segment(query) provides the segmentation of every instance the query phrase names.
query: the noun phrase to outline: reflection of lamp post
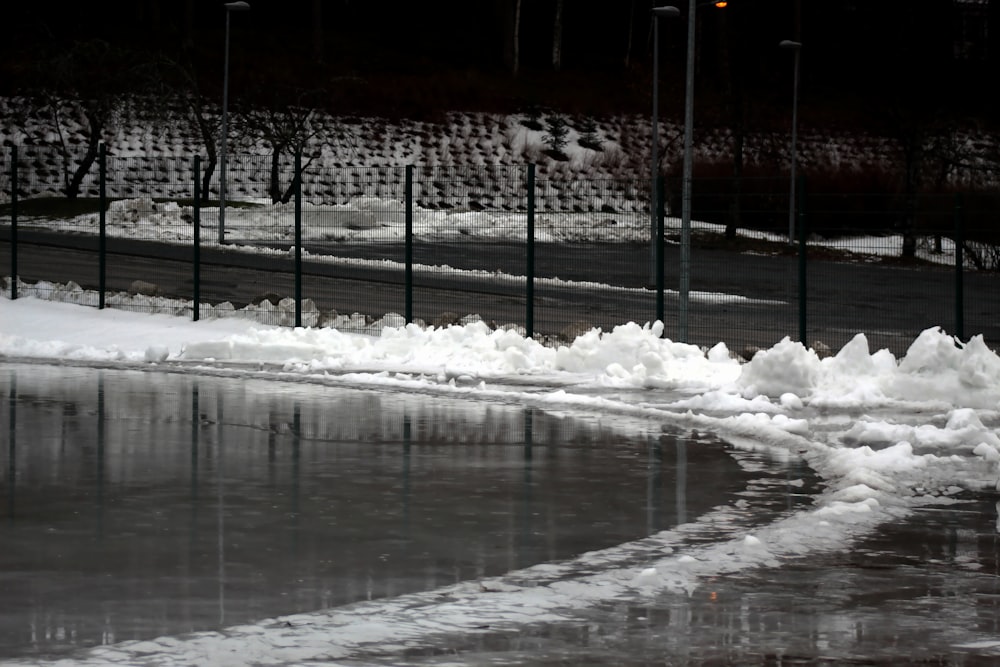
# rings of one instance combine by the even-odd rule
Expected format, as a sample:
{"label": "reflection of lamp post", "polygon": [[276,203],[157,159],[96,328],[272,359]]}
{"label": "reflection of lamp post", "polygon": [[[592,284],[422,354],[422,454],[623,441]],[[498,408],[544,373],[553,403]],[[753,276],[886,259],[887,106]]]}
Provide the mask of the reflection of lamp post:
{"label": "reflection of lamp post", "polygon": [[687,31],[686,78],[685,89],[685,118],[682,187],[682,220],[680,246],[680,265],[679,306],[678,317],[680,342],[688,342],[688,311],[690,282],[691,200],[693,125],[694,79],[695,67],[696,8],[704,4],[712,4],[719,9],[727,7],[727,2],[720,0],[700,3],[695,0],[689,0]]}
{"label": "reflection of lamp post", "polygon": [[224,58],[223,97],[221,129],[220,162],[220,182],[219,186],[220,198],[219,225],[218,232],[220,245],[224,243],[225,224],[226,190],[227,182],[226,173],[227,159],[226,154],[228,133],[227,126],[228,100],[229,41],[230,12],[235,11],[246,11],[250,9],[250,5],[245,1],[228,2],[224,6],[226,10]]}
{"label": "reflection of lamp post", "polygon": [[788,40],[782,40],[779,45],[781,48],[793,50],[794,56],[793,91],[792,116],[791,145],[790,192],[789,217],[789,243],[793,243],[795,236],[795,230],[794,219],[795,215],[796,175],[796,164],[797,160],[796,149],[797,127],[797,106],[799,75],[799,66],[801,43],[796,41]]}
{"label": "reflection of lamp post", "polygon": [[652,8],[654,45],[653,50],[653,89],[652,112],[652,153],[651,176],[651,226],[650,230],[651,250],[650,285],[659,286],[657,278],[657,271],[662,271],[661,259],[657,257],[658,229],[657,219],[659,206],[658,187],[659,178],[658,135],[658,64],[659,60],[658,29],[660,18],[670,18],[679,16],[679,10],[674,5]]}

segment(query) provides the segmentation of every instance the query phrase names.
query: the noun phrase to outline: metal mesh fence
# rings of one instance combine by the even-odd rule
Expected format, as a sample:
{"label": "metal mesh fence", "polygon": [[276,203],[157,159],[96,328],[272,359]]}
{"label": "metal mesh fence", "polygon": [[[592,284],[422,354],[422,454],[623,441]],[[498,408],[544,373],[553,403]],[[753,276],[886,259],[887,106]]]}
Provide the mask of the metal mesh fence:
{"label": "metal mesh fence", "polygon": [[[64,178],[63,160],[57,151],[33,148],[18,151],[14,160],[10,155],[5,166],[6,187],[4,193],[5,207],[10,208],[15,167],[19,204],[19,247],[17,279],[31,285],[31,294],[47,299],[53,298],[95,306],[100,305],[97,293],[85,291],[99,288],[99,268],[96,259],[99,225],[97,209],[92,200],[66,200],[51,183],[62,183]],[[11,279],[12,250],[9,242],[0,245],[0,255],[4,262],[3,275]],[[4,227],[9,240],[11,217],[7,214]],[[59,231],[52,231],[51,224],[59,222]],[[92,193],[85,189],[88,195],[99,195],[96,186]],[[28,194],[34,194],[36,199],[26,199]],[[74,247],[87,253],[83,256]]]}
{"label": "metal mesh fence", "polygon": [[[432,324],[450,324],[468,315],[500,327],[525,325],[527,207],[527,169],[518,167],[479,166],[449,167],[414,168],[413,185],[415,196],[413,254],[414,316]],[[456,279],[463,286],[461,291],[455,288]]]}
{"label": "metal mesh fence", "polygon": [[[900,354],[925,327],[940,326],[951,333],[982,334],[997,344],[999,331],[994,323],[1000,297],[997,287],[996,268],[975,264],[976,247],[990,247],[990,243],[976,240],[986,238],[975,222],[996,209],[1000,196],[975,199],[970,207],[964,204],[965,197],[954,194],[923,194],[908,204],[903,197],[895,197],[863,215],[840,209],[845,197],[814,197],[808,216],[810,233],[814,217],[822,225],[809,237],[809,271],[810,339],[820,340],[836,350],[857,332],[864,332],[872,349],[886,348]],[[860,199],[873,202],[886,196],[875,193],[858,193]],[[960,271],[956,266],[957,260],[964,264]]]}
{"label": "metal mesh fence", "polygon": [[[652,220],[648,203],[648,185],[629,181],[601,180],[582,182],[563,179],[542,178],[537,182],[536,251],[536,297],[542,312],[538,324],[543,330],[560,333],[563,339],[572,339],[574,334],[591,327],[609,331],[619,324],[630,321],[643,324],[656,319],[655,275],[653,266],[655,249],[651,242]],[[665,273],[670,274],[669,259],[665,258]],[[633,206],[644,199],[644,206]]]}
{"label": "metal mesh fence", "polygon": [[[220,214],[217,165],[200,165],[202,177],[209,170],[209,189],[195,205],[195,159],[108,156],[105,169],[104,266],[98,260],[101,223],[99,169],[82,179],[79,197],[69,199],[52,187],[67,176],[57,152],[18,152],[18,277],[35,295],[98,305],[93,291],[105,287],[108,306],[193,315],[197,287],[201,317],[243,315],[269,324],[294,325],[296,296],[301,298],[301,324],[358,330],[386,316],[385,324],[401,324],[407,316],[436,326],[479,318],[495,326],[526,327],[557,340],[589,328],[651,322],[657,315],[655,228],[646,180],[576,180],[550,168],[531,176],[528,166],[322,167],[304,161],[298,230],[292,159],[288,156],[231,156],[224,221]],[[994,222],[1000,194],[925,194],[910,200],[894,193],[806,191],[802,196],[803,215],[790,218],[788,179],[700,179],[693,186],[686,341],[709,347],[724,340],[734,352],[748,353],[788,336],[835,350],[863,331],[872,349],[886,347],[899,355],[921,330],[936,325],[966,338],[979,333],[994,347],[998,344],[1000,237]],[[679,339],[682,224],[678,182],[666,183],[663,262],[664,336]],[[8,155],[3,163],[0,229],[0,274],[9,276],[12,257],[10,204],[15,166]],[[803,259],[798,226],[804,222],[808,235]]]}
{"label": "metal mesh fence", "polygon": [[303,297],[310,300],[304,309],[312,313],[302,323],[358,329],[391,314],[395,323],[402,323],[405,299],[403,275],[405,224],[405,170],[401,168],[367,168],[309,169],[304,166],[301,233],[303,253]]}
{"label": "metal mesh fence", "polygon": [[294,209],[291,203],[271,203],[269,192],[285,192],[291,183],[294,172],[287,164],[278,161],[276,173],[272,178],[272,155],[234,155],[227,160],[226,206],[224,212],[218,200],[209,200],[208,205],[200,211],[202,244],[200,282],[203,317],[222,316],[234,312],[273,325],[293,325],[294,271],[290,258],[294,243]]}
{"label": "metal mesh fence", "polygon": [[184,161],[135,157],[111,157],[106,160],[105,192],[109,202],[105,210],[106,248],[105,286],[108,292],[107,305],[123,309],[155,313],[163,308],[161,297],[180,302],[168,308],[168,312],[190,314],[193,297],[192,251],[194,234],[192,210],[193,172],[190,161]]}
{"label": "metal mesh fence", "polygon": [[[799,278],[796,246],[789,241],[789,184],[787,179],[759,178],[696,180],[692,185],[691,211],[688,340],[708,346],[724,340],[737,353],[748,356],[757,348],[768,347],[797,331]],[[673,216],[668,233],[673,244],[681,243],[681,183],[676,181],[667,184]],[[670,285],[676,286],[681,279],[676,269],[671,272]]]}

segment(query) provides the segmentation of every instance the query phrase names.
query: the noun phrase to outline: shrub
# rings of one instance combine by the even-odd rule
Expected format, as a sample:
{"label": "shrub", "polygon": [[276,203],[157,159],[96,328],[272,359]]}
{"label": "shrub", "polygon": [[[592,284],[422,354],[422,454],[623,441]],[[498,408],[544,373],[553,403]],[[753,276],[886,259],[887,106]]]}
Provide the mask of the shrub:
{"label": "shrub", "polygon": [[603,144],[597,132],[597,123],[592,117],[584,116],[579,120],[579,126],[580,138],[578,142],[580,146],[596,151],[603,151]]}
{"label": "shrub", "polygon": [[543,127],[541,118],[542,114],[541,109],[534,105],[524,112],[524,117],[521,123],[526,128],[538,131],[542,131]]}
{"label": "shrub", "polygon": [[564,160],[568,159],[564,152],[568,139],[569,128],[568,124],[563,116],[557,114],[553,114],[548,117],[546,124],[547,133],[544,140],[548,148],[547,154],[554,159],[560,160]]}

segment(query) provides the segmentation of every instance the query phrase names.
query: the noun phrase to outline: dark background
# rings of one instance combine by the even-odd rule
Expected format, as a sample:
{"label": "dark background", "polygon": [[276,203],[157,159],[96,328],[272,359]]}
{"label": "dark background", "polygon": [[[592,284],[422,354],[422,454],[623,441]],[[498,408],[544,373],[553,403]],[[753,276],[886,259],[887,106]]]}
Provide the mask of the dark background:
{"label": "dark background", "polygon": [[[651,100],[652,36],[648,9],[664,0],[563,0],[560,62],[555,66],[552,55],[557,0],[521,0],[517,72],[514,68],[514,8],[517,0],[431,0],[424,2],[341,0],[250,0],[251,11],[231,13],[230,89],[233,102],[300,90],[310,90],[311,99],[335,113],[375,113],[397,118],[427,116],[449,110],[517,111],[533,105],[589,114],[648,113]],[[698,7],[698,123],[726,123],[735,104],[746,110],[751,124],[786,123],[792,84],[792,54],[777,47],[782,38],[802,41],[801,123],[814,126],[849,125],[875,128],[897,117],[886,110],[905,108],[924,115],[944,115],[961,123],[991,124],[999,117],[992,90],[1000,48],[1000,2],[993,0],[827,0],[731,0],[726,10],[707,5]],[[189,66],[207,97],[220,96],[223,65],[225,10],[222,2],[195,0],[142,0],[88,3],[53,0],[43,3],[8,4],[4,10],[8,28],[0,46],[0,94],[17,94],[43,84],[45,65],[80,41],[102,39],[129,53],[132,62],[163,55]],[[683,96],[687,1],[680,0],[681,18],[663,21],[660,36],[662,114],[680,116]],[[109,85],[106,71],[97,85]]]}

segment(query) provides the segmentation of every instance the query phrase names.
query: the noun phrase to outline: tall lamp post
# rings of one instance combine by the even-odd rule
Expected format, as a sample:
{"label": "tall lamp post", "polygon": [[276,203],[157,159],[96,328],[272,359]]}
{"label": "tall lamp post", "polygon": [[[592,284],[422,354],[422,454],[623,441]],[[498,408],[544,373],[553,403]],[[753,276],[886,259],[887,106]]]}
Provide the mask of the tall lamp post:
{"label": "tall lamp post", "polygon": [[688,320],[690,280],[691,208],[691,200],[693,149],[693,119],[696,23],[696,8],[704,4],[711,4],[718,8],[725,8],[728,3],[723,0],[711,0],[704,2],[689,0],[687,34],[685,97],[684,146],[682,184],[682,220],[680,246],[679,287],[679,307],[678,312],[679,342],[688,342]]}
{"label": "tall lamp post", "polygon": [[226,16],[225,23],[224,68],[220,155],[220,181],[219,185],[220,199],[220,205],[218,233],[219,237],[218,241],[220,245],[225,244],[225,222],[227,175],[227,148],[228,130],[227,126],[228,104],[229,45],[230,23],[230,14],[234,11],[247,11],[251,8],[247,2],[243,1],[225,3]]}
{"label": "tall lamp post", "polygon": [[793,243],[795,238],[796,175],[797,156],[796,152],[798,91],[799,83],[799,67],[801,46],[800,42],[789,40],[782,40],[779,45],[783,49],[793,50],[794,56],[793,92],[792,113],[791,143],[790,154],[791,163],[790,172],[789,223],[789,243]]}
{"label": "tall lamp post", "polygon": [[680,12],[676,6],[664,6],[652,8],[653,26],[653,79],[652,112],[652,150],[651,173],[651,225],[650,230],[651,248],[650,285],[659,286],[657,270],[662,272],[662,264],[657,252],[659,229],[658,225],[659,205],[659,165],[658,146],[659,142],[658,131],[658,100],[659,96],[658,87],[659,75],[658,71],[659,55],[659,19],[678,17]]}

